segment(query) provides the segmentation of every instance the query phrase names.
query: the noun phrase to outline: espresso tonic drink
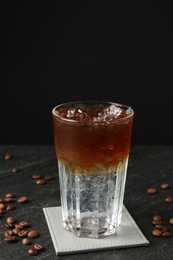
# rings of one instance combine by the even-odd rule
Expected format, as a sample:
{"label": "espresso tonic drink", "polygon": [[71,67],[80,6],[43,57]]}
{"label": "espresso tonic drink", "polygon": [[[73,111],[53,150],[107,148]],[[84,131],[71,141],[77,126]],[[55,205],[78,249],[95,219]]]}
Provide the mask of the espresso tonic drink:
{"label": "espresso tonic drink", "polygon": [[63,222],[64,227],[78,236],[84,237],[99,238],[116,233],[118,227],[121,221],[126,176],[131,139],[133,118],[134,112],[130,107],[116,103],[93,101],[85,101],[83,102],[74,102],[61,104],[54,108],[52,112],[53,116],[55,146],[58,164]]}

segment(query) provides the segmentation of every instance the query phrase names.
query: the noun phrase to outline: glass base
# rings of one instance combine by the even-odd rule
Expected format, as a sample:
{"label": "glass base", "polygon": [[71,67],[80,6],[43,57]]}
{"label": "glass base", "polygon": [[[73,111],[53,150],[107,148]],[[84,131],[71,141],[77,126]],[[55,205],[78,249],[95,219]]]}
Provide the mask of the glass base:
{"label": "glass base", "polygon": [[74,218],[70,218],[63,223],[65,229],[72,232],[77,236],[80,237],[99,238],[115,234],[117,229],[117,227],[115,227],[115,225],[110,224],[110,219],[106,218],[100,218],[98,219],[94,217],[84,217],[79,221],[74,220]]}

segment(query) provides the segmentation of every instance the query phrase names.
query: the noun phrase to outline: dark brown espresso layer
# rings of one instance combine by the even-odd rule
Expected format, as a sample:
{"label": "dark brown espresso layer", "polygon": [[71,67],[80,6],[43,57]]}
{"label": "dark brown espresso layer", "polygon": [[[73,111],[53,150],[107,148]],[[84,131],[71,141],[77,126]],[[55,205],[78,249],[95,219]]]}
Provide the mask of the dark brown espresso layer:
{"label": "dark brown espresso layer", "polygon": [[98,167],[106,170],[111,168],[115,168],[119,162],[121,162],[128,157],[131,137],[133,116],[128,116],[127,108],[111,106],[112,107],[99,106],[89,107],[85,106],[79,107],[64,107],[57,109],[57,116],[53,115],[54,125],[55,142],[57,157],[62,163],[69,167],[72,172],[76,172],[78,168],[80,168],[88,172],[92,171]]}

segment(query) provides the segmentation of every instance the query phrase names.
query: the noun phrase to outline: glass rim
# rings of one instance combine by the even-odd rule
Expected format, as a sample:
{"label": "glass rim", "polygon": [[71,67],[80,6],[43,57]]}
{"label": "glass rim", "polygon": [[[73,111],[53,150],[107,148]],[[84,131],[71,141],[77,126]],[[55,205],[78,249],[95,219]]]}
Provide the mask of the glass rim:
{"label": "glass rim", "polygon": [[115,118],[115,120],[107,123],[108,124],[112,124],[118,122],[127,120],[128,118],[132,118],[134,115],[134,111],[131,106],[130,106],[120,103],[110,101],[96,100],[80,100],[78,101],[72,101],[61,103],[56,106],[52,109],[52,114],[53,116],[61,121],[67,122],[68,123],[72,123],[86,125],[97,125],[95,124],[102,125],[106,123],[106,122],[100,121],[102,122],[89,122],[81,121],[73,119],[62,117],[64,116],[59,115],[55,112],[58,108],[65,107],[72,105],[79,104],[106,104],[115,105],[121,108],[126,108],[127,111],[129,109],[130,112],[125,117],[119,118]]}

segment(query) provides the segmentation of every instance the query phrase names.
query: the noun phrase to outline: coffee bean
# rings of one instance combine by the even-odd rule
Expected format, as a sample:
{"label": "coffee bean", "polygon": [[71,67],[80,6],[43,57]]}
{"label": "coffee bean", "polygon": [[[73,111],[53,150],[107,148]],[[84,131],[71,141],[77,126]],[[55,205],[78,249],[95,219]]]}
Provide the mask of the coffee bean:
{"label": "coffee bean", "polygon": [[28,235],[28,231],[26,230],[21,230],[18,234],[18,236],[22,237],[26,237]]}
{"label": "coffee bean", "polygon": [[15,206],[13,204],[9,204],[9,206],[8,204],[6,210],[9,211],[15,209]]}
{"label": "coffee bean", "polygon": [[15,228],[11,231],[16,235],[18,235],[18,233],[22,230],[19,228]]}
{"label": "coffee bean", "polygon": [[15,196],[15,194],[13,193],[9,193],[4,196],[7,198],[14,198]]}
{"label": "coffee bean", "polygon": [[4,235],[5,237],[13,235],[13,231],[11,230],[6,230],[4,233]]}
{"label": "coffee bean", "polygon": [[157,224],[154,226],[158,229],[162,230],[162,232],[165,231],[163,232],[168,231],[168,228],[163,225],[159,224]]}
{"label": "coffee bean", "polygon": [[47,182],[43,179],[38,179],[36,182],[36,184],[41,185],[43,185]]}
{"label": "coffee bean", "polygon": [[4,201],[8,203],[13,201],[13,199],[11,198],[5,198]]}
{"label": "coffee bean", "polygon": [[38,244],[34,244],[34,248],[39,251],[42,251],[44,249],[42,245],[37,243]]}
{"label": "coffee bean", "polygon": [[173,224],[173,217],[169,219],[169,223],[172,224]]}
{"label": "coffee bean", "polygon": [[28,201],[28,198],[26,196],[22,196],[20,197],[16,200],[20,203],[24,203]]}
{"label": "coffee bean", "polygon": [[4,226],[7,228],[14,227],[14,225],[6,222],[5,221]]}
{"label": "coffee bean", "polygon": [[27,245],[31,244],[31,241],[27,238],[23,238],[22,240],[22,244]]}
{"label": "coffee bean", "polygon": [[33,247],[29,249],[28,252],[29,255],[37,255],[38,254],[38,250],[37,250]]}
{"label": "coffee bean", "polygon": [[153,218],[153,220],[157,220],[155,221],[160,220],[163,218],[159,215],[154,215]]}
{"label": "coffee bean", "polygon": [[24,229],[24,227],[28,227],[29,225],[29,223],[25,221],[22,221],[18,224],[21,225]]}
{"label": "coffee bean", "polygon": [[153,219],[152,224],[157,225],[161,225],[163,223],[162,220],[154,220]]}
{"label": "coffee bean", "polygon": [[157,193],[157,189],[155,188],[148,188],[147,191],[149,194],[153,194]]}
{"label": "coffee bean", "polygon": [[33,179],[37,180],[41,178],[41,175],[39,174],[33,174],[32,177]]}
{"label": "coffee bean", "polygon": [[154,229],[152,232],[153,235],[156,236],[161,236],[162,232],[162,231],[158,229]]}
{"label": "coffee bean", "polygon": [[19,169],[15,167],[12,168],[12,173],[16,173],[19,172]]}
{"label": "coffee bean", "polygon": [[5,160],[9,160],[13,158],[12,157],[10,154],[6,154],[5,156]]}
{"label": "coffee bean", "polygon": [[54,179],[55,178],[51,175],[47,175],[43,178],[47,181],[49,181]]}
{"label": "coffee bean", "polygon": [[161,188],[166,189],[170,187],[171,186],[167,183],[163,183],[162,185],[161,183]]}
{"label": "coffee bean", "polygon": [[0,203],[3,203],[3,199],[0,198]]}
{"label": "coffee bean", "polygon": [[7,223],[10,224],[14,224],[15,222],[15,220],[13,216],[9,216],[6,220]]}
{"label": "coffee bean", "polygon": [[162,236],[165,237],[170,237],[171,235],[171,233],[167,231],[166,232],[162,232]]}
{"label": "coffee bean", "polygon": [[165,202],[170,203],[172,203],[173,201],[173,197],[166,197],[165,200]]}
{"label": "coffee bean", "polygon": [[23,230],[24,227],[18,223],[14,225],[16,226],[14,227],[21,229],[19,230]]}
{"label": "coffee bean", "polygon": [[8,235],[10,236],[6,236],[4,240],[7,242],[11,243],[16,241],[16,239],[17,241],[16,236]]}
{"label": "coffee bean", "polygon": [[33,230],[29,232],[28,235],[29,238],[35,238],[39,236],[39,233],[35,230]]}
{"label": "coffee bean", "polygon": [[6,207],[7,206],[3,203],[0,203],[0,209],[5,209]]}

